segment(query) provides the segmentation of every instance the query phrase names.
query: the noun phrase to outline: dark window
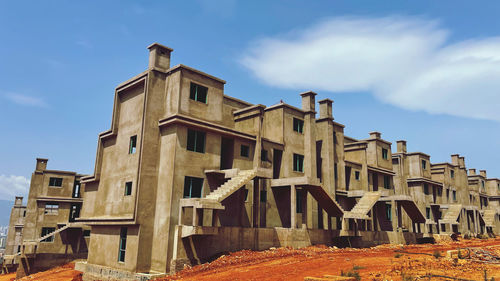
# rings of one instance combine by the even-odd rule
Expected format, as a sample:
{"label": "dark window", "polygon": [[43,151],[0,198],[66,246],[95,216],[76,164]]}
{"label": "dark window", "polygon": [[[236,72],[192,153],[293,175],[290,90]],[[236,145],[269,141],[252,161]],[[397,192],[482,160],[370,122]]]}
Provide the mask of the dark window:
{"label": "dark window", "polygon": [[124,195],[127,196],[131,195],[132,193],[132,182],[126,182],[125,185],[125,190]]}
{"label": "dark window", "polygon": [[297,154],[293,154],[293,171],[302,172],[303,172],[303,166],[304,156],[302,155]]}
{"label": "dark window", "polygon": [[[49,234],[54,232],[55,230],[55,228],[53,227],[43,227],[41,233],[41,237],[43,237]],[[54,240],[54,235],[51,236],[41,241],[42,242],[53,242]]]}
{"label": "dark window", "polygon": [[74,185],[72,197],[75,198],[79,198],[80,196],[80,185],[81,187],[80,181],[75,180]]}
{"label": "dark window", "polygon": [[442,196],[442,188],[441,187],[437,187],[437,192],[438,196]]}
{"label": "dark window", "polygon": [[70,218],[70,222],[76,221],[74,220],[77,218],[79,218],[80,214],[81,205],[77,204],[72,204],[71,207]]}
{"label": "dark window", "polygon": [[190,99],[200,102],[207,104],[207,96],[208,88],[194,83],[191,83],[190,88]]}
{"label": "dark window", "polygon": [[338,179],[338,176],[337,165],[335,162],[334,167],[334,178],[337,179]]}
{"label": "dark window", "polygon": [[184,188],[184,193],[183,197],[186,198],[201,198],[202,192],[203,182],[203,178],[200,178],[187,176],[185,177]]}
{"label": "dark window", "polygon": [[450,170],[450,177],[453,178],[454,178],[454,170]]}
{"label": "dark window", "polygon": [[57,203],[46,203],[45,205],[45,209],[44,213],[47,214],[56,215],[58,214],[59,204]]}
{"label": "dark window", "polygon": [[360,180],[360,172],[359,171],[355,171],[355,178],[356,180]]}
{"label": "dark window", "polygon": [[83,237],[90,237],[91,231],[92,230],[84,230],[83,233]]}
{"label": "dark window", "polygon": [[449,199],[449,196],[450,192],[449,191],[451,190],[447,189],[446,190],[446,198]]}
{"label": "dark window", "polygon": [[485,182],[483,181],[481,181],[481,185],[483,190],[485,189]]}
{"label": "dark window", "polygon": [[452,194],[453,196],[453,200],[456,201],[457,201],[456,195],[456,191],[454,189]]}
{"label": "dark window", "polygon": [[249,191],[246,187],[244,190],[244,201],[247,202],[248,201],[248,197]]}
{"label": "dark window", "polygon": [[304,121],[296,118],[293,118],[293,130],[299,133],[303,133],[303,131]]}
{"label": "dark window", "polygon": [[422,169],[426,170],[424,169],[426,169],[426,164],[427,164],[426,160],[421,160]]}
{"label": "dark window", "polygon": [[426,218],[429,219],[430,219],[431,208],[430,210],[430,208],[426,208]]}
{"label": "dark window", "polygon": [[134,154],[136,152],[137,140],[137,136],[135,135],[136,136],[132,136],[130,137],[129,150],[129,154]]}
{"label": "dark window", "polygon": [[240,155],[243,157],[249,157],[249,146],[245,145],[241,145]]}
{"label": "dark window", "polygon": [[337,139],[336,132],[333,132],[333,143],[336,144],[337,144]]}
{"label": "dark window", "polygon": [[390,181],[390,177],[386,175],[384,175],[384,188],[387,189],[391,189]]}
{"label": "dark window", "polygon": [[63,178],[54,177],[50,177],[49,180],[49,186],[57,187],[61,187],[62,186]]}
{"label": "dark window", "polygon": [[387,220],[391,221],[392,219],[392,208],[391,204],[386,204],[386,216]]}
{"label": "dark window", "polygon": [[120,231],[119,251],[118,257],[118,261],[121,262],[125,262],[126,245],[127,235],[127,227],[122,227]]}
{"label": "dark window", "polygon": [[261,150],[261,161],[267,161],[267,150]]}
{"label": "dark window", "polygon": [[26,209],[23,213],[23,217],[26,217]]}
{"label": "dark window", "polygon": [[301,213],[303,212],[302,207],[303,194],[303,190],[301,189],[296,189],[296,213]]}
{"label": "dark window", "polygon": [[264,189],[263,188],[260,192],[260,202],[264,202],[263,203],[267,202],[267,191]]}
{"label": "dark window", "polygon": [[429,195],[430,193],[428,184],[424,184],[424,194]]}
{"label": "dark window", "polygon": [[205,139],[206,135],[205,132],[197,131],[189,129],[188,128],[187,148],[187,150],[202,153],[206,152],[205,151]]}
{"label": "dark window", "polygon": [[21,245],[18,245],[17,249],[17,253],[20,253],[21,251]]}
{"label": "dark window", "polygon": [[383,159],[388,159],[388,150],[384,148],[382,148],[382,155]]}

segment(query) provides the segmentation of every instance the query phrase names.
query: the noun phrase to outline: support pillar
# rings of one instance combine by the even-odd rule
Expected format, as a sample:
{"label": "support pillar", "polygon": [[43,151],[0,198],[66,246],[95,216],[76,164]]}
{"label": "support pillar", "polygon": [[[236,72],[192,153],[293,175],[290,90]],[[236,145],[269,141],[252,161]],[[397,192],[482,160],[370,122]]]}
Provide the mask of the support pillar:
{"label": "support pillar", "polygon": [[290,228],[292,228],[292,229],[296,228],[296,189],[295,185],[291,185],[290,188]]}

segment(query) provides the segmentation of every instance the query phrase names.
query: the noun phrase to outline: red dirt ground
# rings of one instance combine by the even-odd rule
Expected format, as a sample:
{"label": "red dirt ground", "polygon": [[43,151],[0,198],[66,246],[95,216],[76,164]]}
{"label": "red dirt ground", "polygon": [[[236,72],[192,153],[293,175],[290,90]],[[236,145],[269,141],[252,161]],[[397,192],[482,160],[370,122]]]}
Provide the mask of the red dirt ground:
{"label": "red dirt ground", "polygon": [[[157,279],[158,281],[175,280],[288,280],[303,280],[305,276],[319,277],[326,275],[340,275],[341,271],[347,272],[355,266],[363,267],[357,270],[363,280],[402,280],[402,274],[412,277],[404,280],[450,280],[435,278],[430,279],[416,278],[423,275],[432,274],[451,276],[472,280],[484,280],[484,269],[490,279],[494,276],[496,280],[500,280],[500,259],[495,263],[487,263],[465,259],[454,261],[443,258],[435,258],[432,254],[438,250],[444,257],[447,250],[455,250],[459,248],[480,248],[488,251],[496,256],[500,256],[500,238],[486,240],[474,239],[455,242],[443,242],[432,245],[385,245],[364,249],[340,249],[324,246],[313,246],[301,249],[280,248],[257,252],[246,250],[235,252],[209,263],[187,268],[173,276]],[[19,280],[56,281],[81,281],[81,272],[75,270],[72,263],[46,271],[31,275]],[[15,274],[0,275],[0,281],[11,281],[15,279]]]}

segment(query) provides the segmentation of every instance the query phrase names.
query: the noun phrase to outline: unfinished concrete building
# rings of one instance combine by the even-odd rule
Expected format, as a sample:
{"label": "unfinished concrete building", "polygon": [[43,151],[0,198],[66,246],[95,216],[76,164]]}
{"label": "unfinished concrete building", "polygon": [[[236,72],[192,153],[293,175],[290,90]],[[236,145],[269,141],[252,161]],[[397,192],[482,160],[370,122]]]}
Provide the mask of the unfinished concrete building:
{"label": "unfinished concrete building", "polygon": [[79,217],[82,201],[80,186],[80,175],[74,172],[51,170],[46,170],[48,159],[37,158],[35,170],[32,175],[27,204],[23,212],[24,220],[24,226],[22,236],[22,246],[17,249],[15,254],[18,265],[17,276],[20,277],[61,264],[79,258],[86,258],[88,250],[87,246],[90,234],[90,228],[74,221]]}
{"label": "unfinished concrete building", "polygon": [[16,258],[21,251],[21,248],[23,240],[23,230],[25,221],[26,213],[26,205],[23,205],[23,197],[17,196],[16,195],[15,199],[10,216],[9,224],[2,268],[2,272],[12,272],[16,270],[19,262],[19,258]]}
{"label": "unfinished concrete building", "polygon": [[[397,152],[392,153],[392,143],[384,140],[379,132],[372,132],[367,139],[359,140],[344,135],[345,126],[335,121],[332,110],[333,101],[326,99],[316,100],[317,94],[312,91],[301,93],[302,107],[298,108],[282,102],[268,107],[239,100],[224,94],[225,81],[184,65],[170,66],[171,49],[156,43],[149,46],[149,65],[147,70],[116,86],[111,128],[98,136],[94,174],[82,177],[74,173],[46,171],[46,159],[39,159],[32,180],[22,255],[28,263],[49,247],[41,241],[65,233],[66,242],[52,244],[51,253],[61,253],[63,247],[75,255],[85,252],[85,245],[89,245],[87,262],[77,263],[77,269],[84,271],[84,280],[143,280],[177,271],[185,265],[204,262],[223,252],[245,249],[261,250],[281,246],[303,247],[313,244],[333,244],[356,246],[368,246],[384,243],[415,243],[441,233],[448,235],[453,232],[474,235],[482,232],[499,233],[499,199],[500,179],[486,179],[486,174],[468,175],[463,157],[453,154],[451,163],[432,164],[429,155],[420,152],[408,153],[405,141],[397,141]],[[51,226],[40,220],[40,210],[52,210],[58,201],[59,209],[72,209],[82,203],[80,216],[63,216],[67,221],[51,220]],[[63,178],[68,188],[64,196],[47,187],[55,176]],[[82,185],[82,196],[73,197],[69,190],[76,190],[78,179]],[[83,225],[91,227],[90,243],[86,237]],[[53,227],[44,232],[43,227]]]}

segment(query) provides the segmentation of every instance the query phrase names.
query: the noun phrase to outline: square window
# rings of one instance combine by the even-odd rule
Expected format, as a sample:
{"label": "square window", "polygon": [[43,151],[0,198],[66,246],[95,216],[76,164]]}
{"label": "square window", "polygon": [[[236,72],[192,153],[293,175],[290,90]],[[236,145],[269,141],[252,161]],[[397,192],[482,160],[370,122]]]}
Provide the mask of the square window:
{"label": "square window", "polygon": [[185,179],[184,188],[184,192],[183,197],[186,198],[201,198],[202,192],[203,182],[203,178],[201,178],[186,176]]}
{"label": "square window", "polygon": [[426,160],[421,160],[422,169],[425,170],[427,165],[425,164],[427,164]]}
{"label": "square window", "polygon": [[384,148],[382,148],[382,155],[383,159],[386,159],[387,161],[388,157],[388,150]]}
{"label": "square window", "polygon": [[62,186],[63,178],[55,177],[50,177],[49,180],[49,186],[54,187],[60,187]]}
{"label": "square window", "polygon": [[191,82],[190,87],[190,99],[200,102],[207,104],[207,96],[208,88]]}
{"label": "square window", "polygon": [[[41,231],[41,236],[39,237],[43,237],[49,234],[54,232],[55,230],[55,228],[53,227],[43,227]],[[42,242],[53,242],[54,240],[54,235],[53,235],[41,241]]]}
{"label": "square window", "polygon": [[261,161],[267,161],[268,157],[267,156],[267,150],[261,150]]}
{"label": "square window", "polygon": [[120,237],[119,246],[118,261],[121,262],[125,262],[126,247],[127,233],[127,227],[122,227],[120,230]]}
{"label": "square window", "polygon": [[187,146],[187,150],[202,153],[206,152],[205,151],[205,142],[206,134],[205,132],[188,129]]}
{"label": "square window", "polygon": [[83,233],[83,237],[90,237],[91,231],[92,230],[84,230]]}
{"label": "square window", "polygon": [[249,157],[249,146],[245,145],[241,145],[240,155],[243,157]]}
{"label": "square window", "polygon": [[293,130],[299,133],[303,133],[303,131],[304,121],[297,118],[293,118]]}
{"label": "square window", "polygon": [[58,214],[59,204],[57,203],[46,203],[44,213],[47,214],[52,215],[56,215]]}
{"label": "square window", "polygon": [[360,180],[360,172],[359,171],[355,171],[355,178],[356,180]]}
{"label": "square window", "polygon": [[125,185],[125,191],[124,195],[127,196],[131,195],[132,193],[132,182],[126,182]]}
{"label": "square window", "polygon": [[129,150],[129,154],[134,154],[136,152],[137,140],[137,136],[135,135],[130,137]]}
{"label": "square window", "polygon": [[303,166],[304,156],[302,155],[297,154],[293,154],[293,171],[299,172],[303,172]]}

